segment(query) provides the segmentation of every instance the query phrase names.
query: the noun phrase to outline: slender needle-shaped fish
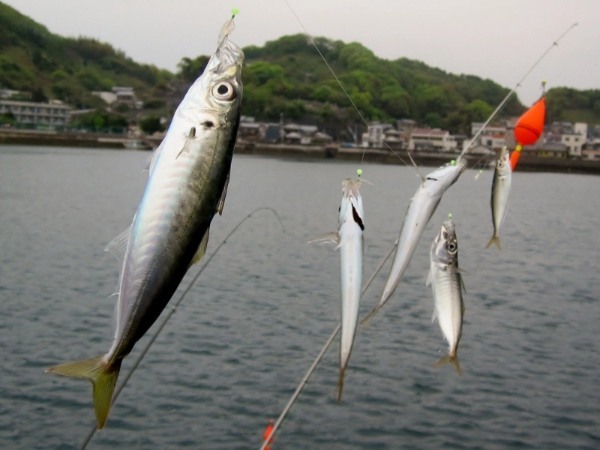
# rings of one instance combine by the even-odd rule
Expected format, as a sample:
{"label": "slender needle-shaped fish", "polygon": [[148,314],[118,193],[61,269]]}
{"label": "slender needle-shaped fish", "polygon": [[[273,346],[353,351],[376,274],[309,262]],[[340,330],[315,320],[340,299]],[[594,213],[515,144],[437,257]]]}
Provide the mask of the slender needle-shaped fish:
{"label": "slender needle-shaped fish", "polygon": [[410,202],[400,231],[399,242],[389,276],[379,302],[363,321],[363,323],[375,314],[388,300],[398,285],[412,257],[425,228],[434,213],[446,190],[455,183],[466,167],[466,161],[461,158],[444,165],[427,175]]}
{"label": "slender needle-shaped fish", "polygon": [[340,251],[341,297],[341,330],[340,353],[340,371],[338,385],[338,402],[341,400],[345,374],[349,361],[354,341],[358,319],[362,280],[363,258],[363,248],[364,214],[362,198],[359,191],[361,179],[345,179],[342,184],[343,195],[340,207],[339,216],[338,247]]}
{"label": "slender needle-shaped fish", "polygon": [[233,27],[233,18],[222,27],[217,47],[204,72],[192,85],[176,111],[166,136],[154,155],[150,168],[148,181],[128,236],[116,238],[126,244],[120,276],[116,320],[116,329],[112,346],[105,355],[92,359],[67,363],[47,369],[51,373],[90,380],[93,385],[93,397],[98,430],[105,425],[122,361],[159,316],[171,298],[190,266],[202,257],[206,248],[211,220],[216,213],[222,211],[240,113],[242,94],[241,76],[243,57],[243,51],[228,39]]}
{"label": "slender needle-shaped fish", "polygon": [[342,183],[342,198],[339,210],[339,230],[313,240],[308,243],[332,243],[337,245],[336,249],[340,249],[341,303],[340,369],[338,384],[338,403],[341,399],[343,388],[345,372],[348,366],[357,326],[362,283],[364,214],[362,198],[359,191],[361,180],[347,178]]}
{"label": "slender needle-shaped fish", "polygon": [[491,198],[491,207],[494,232],[486,247],[487,248],[494,244],[500,249],[500,243],[499,230],[505,218],[511,186],[512,171],[510,163],[510,156],[508,148],[504,147],[501,151],[497,161],[493,179]]}
{"label": "slender needle-shaped fish", "polygon": [[462,293],[464,287],[458,264],[458,247],[454,221],[450,219],[444,222],[432,245],[430,253],[430,270],[426,285],[432,284],[434,307],[433,322],[437,318],[440,327],[449,347],[449,353],[438,361],[437,365],[452,363],[460,375],[461,371],[457,355],[457,349],[461,337],[464,311],[464,305]]}

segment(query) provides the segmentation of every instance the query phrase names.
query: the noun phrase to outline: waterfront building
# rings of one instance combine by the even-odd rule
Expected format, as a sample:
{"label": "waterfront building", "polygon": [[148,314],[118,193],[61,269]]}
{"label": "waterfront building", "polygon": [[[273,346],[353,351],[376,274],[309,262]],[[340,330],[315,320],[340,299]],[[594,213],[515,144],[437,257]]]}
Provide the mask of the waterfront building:
{"label": "waterfront building", "polygon": [[587,123],[575,123],[573,129],[573,133],[569,134],[563,134],[561,137],[561,142],[568,148],[568,152],[570,157],[575,157],[580,158],[582,155],[582,149],[587,140]]}
{"label": "waterfront building", "polygon": [[[363,147],[379,148],[383,148],[385,134],[384,130],[390,126],[386,124],[382,124],[378,122],[374,122],[368,125],[366,136],[366,146],[363,142]],[[365,135],[362,139],[364,140]]]}
{"label": "waterfront building", "polygon": [[135,92],[133,87],[121,86],[115,86],[109,91],[93,91],[92,94],[102,99],[107,105],[118,104],[124,104],[134,108],[139,109],[143,107],[143,102],[137,99]]}
{"label": "waterfront building", "polygon": [[[486,147],[491,150],[499,150],[506,145],[511,146],[512,128],[511,126],[497,124],[488,126],[483,130],[474,144],[474,145],[479,146]],[[475,136],[481,129],[484,123],[478,122],[471,123],[471,136]]]}
{"label": "waterfront building", "polygon": [[408,143],[408,150],[438,151],[447,152],[455,151],[457,147],[457,144],[454,138],[449,131],[438,129],[440,128],[414,128],[411,133]]}
{"label": "waterfront building", "polygon": [[63,126],[69,123],[71,107],[59,101],[53,101],[49,103],[41,103],[11,100],[0,100],[0,115],[12,115],[18,125],[24,125],[33,127],[46,126]]}
{"label": "waterfront building", "polygon": [[600,138],[595,138],[587,141],[582,150],[582,159],[587,160],[593,160],[600,161]]}

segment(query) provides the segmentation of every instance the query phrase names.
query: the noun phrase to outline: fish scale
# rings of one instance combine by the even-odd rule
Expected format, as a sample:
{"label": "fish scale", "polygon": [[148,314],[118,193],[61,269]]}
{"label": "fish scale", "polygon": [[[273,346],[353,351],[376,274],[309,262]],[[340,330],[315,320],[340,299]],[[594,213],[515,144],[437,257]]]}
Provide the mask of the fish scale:
{"label": "fish scale", "polygon": [[[460,336],[462,325],[461,321],[462,297],[460,293],[461,288],[458,275],[455,268],[446,266],[446,268],[439,270],[437,277],[437,281],[434,285],[434,295],[437,300],[435,306],[436,316],[445,337],[451,337],[451,341],[448,341],[452,354],[456,353],[456,347],[459,342],[454,342],[456,336]],[[460,306],[460,308],[455,307]]]}

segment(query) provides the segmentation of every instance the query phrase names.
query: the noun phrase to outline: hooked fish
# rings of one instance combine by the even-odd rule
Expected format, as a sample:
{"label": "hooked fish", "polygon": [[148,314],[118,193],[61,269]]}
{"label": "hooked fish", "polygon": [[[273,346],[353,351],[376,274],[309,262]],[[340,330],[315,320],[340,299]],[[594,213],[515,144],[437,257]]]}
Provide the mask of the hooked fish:
{"label": "hooked fish", "polygon": [[349,361],[354,341],[357,326],[361,293],[363,261],[363,248],[364,214],[362,198],[359,191],[361,179],[347,179],[342,182],[343,196],[341,202],[339,216],[338,247],[340,251],[341,297],[341,329],[340,352],[340,371],[338,385],[338,402],[341,400],[345,374]]}
{"label": "hooked fish", "polygon": [[437,318],[440,328],[449,347],[449,353],[438,361],[437,365],[452,363],[460,375],[461,371],[457,355],[457,350],[462,331],[463,318],[465,309],[462,294],[464,287],[461,274],[458,265],[458,246],[454,222],[448,218],[443,224],[431,247],[430,256],[430,270],[426,284],[432,286],[434,302],[434,312],[432,322]]}
{"label": "hooked fish", "polygon": [[363,321],[363,323],[373,316],[388,300],[398,285],[413,255],[424,230],[440,202],[445,191],[456,182],[459,177],[466,168],[466,161],[461,158],[444,165],[428,174],[409,203],[401,229],[397,248],[391,270],[382,294],[378,303],[371,311]]}
{"label": "hooked fish", "polygon": [[499,231],[505,217],[508,206],[508,202],[511,186],[512,171],[510,163],[510,154],[507,147],[503,147],[497,160],[493,179],[491,197],[491,207],[494,232],[486,247],[487,248],[494,244],[500,249],[500,242]]}
{"label": "hooked fish", "polygon": [[239,119],[243,87],[241,78],[243,51],[228,38],[234,27],[233,16],[221,29],[215,53],[211,57],[204,72],[191,86],[176,111],[165,138],[155,152],[149,170],[149,178],[129,232],[117,237],[109,247],[123,247],[123,261],[120,275],[114,339],[109,351],[101,357],[58,365],[47,370],[51,373],[90,380],[93,385],[93,397],[98,430],[105,426],[122,361],[156,320],[171,298],[190,266],[201,259],[206,249],[211,221],[216,212],[222,213]]}
{"label": "hooked fish", "polygon": [[348,178],[342,182],[342,198],[339,210],[339,226],[338,231],[327,234],[307,243],[318,243],[337,244],[336,249],[340,249],[341,305],[341,315],[340,364],[340,370],[338,382],[338,402],[341,401],[345,372],[347,368],[354,341],[358,320],[359,307],[361,294],[363,259],[363,250],[364,212],[362,198],[359,191],[361,180]]}

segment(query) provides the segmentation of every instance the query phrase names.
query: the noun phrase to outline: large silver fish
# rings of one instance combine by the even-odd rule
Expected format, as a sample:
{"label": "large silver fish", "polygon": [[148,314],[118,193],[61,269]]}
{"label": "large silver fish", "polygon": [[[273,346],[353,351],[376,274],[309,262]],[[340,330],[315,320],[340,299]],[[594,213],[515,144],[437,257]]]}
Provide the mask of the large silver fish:
{"label": "large silver fish", "polygon": [[378,303],[363,321],[367,321],[371,317],[386,303],[398,285],[412,257],[425,228],[434,213],[446,190],[455,183],[466,167],[466,161],[460,158],[447,164],[428,174],[409,203],[401,229],[397,248],[392,266],[383,292]]}
{"label": "large silver fish", "polygon": [[508,148],[504,147],[501,151],[497,161],[493,179],[491,198],[491,207],[494,232],[486,247],[487,248],[494,244],[500,249],[500,243],[499,230],[505,218],[511,186],[512,171],[510,163],[510,154]]}
{"label": "large silver fish", "polygon": [[112,346],[105,355],[93,359],[67,363],[47,369],[51,373],[90,380],[93,385],[93,396],[98,430],[104,426],[108,415],[115,386],[123,358],[129,354],[136,343],[155,321],[171,298],[190,266],[202,257],[206,248],[211,220],[216,213],[222,211],[239,120],[242,95],[241,73],[243,58],[243,51],[228,39],[233,27],[233,18],[222,27],[217,47],[204,72],[192,85],[176,111],[168,131],[151,162],[148,181],[128,235],[117,239],[126,244],[120,277],[116,319],[116,329]]}
{"label": "large silver fish", "polygon": [[432,284],[434,303],[434,311],[433,320],[437,319],[445,339],[449,347],[449,354],[439,359],[438,364],[452,363],[460,375],[460,367],[457,355],[457,349],[461,337],[464,311],[464,303],[462,295],[463,283],[458,264],[458,247],[454,221],[450,219],[444,222],[432,245],[430,253],[430,270],[426,285]]}
{"label": "large silver fish", "polygon": [[345,179],[342,184],[343,195],[340,207],[339,216],[338,247],[340,251],[341,297],[341,329],[340,352],[340,371],[338,385],[338,401],[341,400],[343,388],[345,371],[348,365],[354,341],[358,319],[362,280],[363,260],[363,246],[364,216],[363,203],[359,190],[361,183],[360,179]]}

